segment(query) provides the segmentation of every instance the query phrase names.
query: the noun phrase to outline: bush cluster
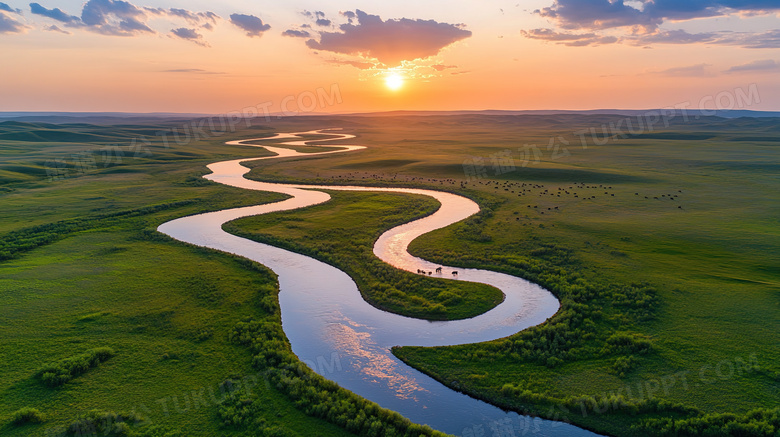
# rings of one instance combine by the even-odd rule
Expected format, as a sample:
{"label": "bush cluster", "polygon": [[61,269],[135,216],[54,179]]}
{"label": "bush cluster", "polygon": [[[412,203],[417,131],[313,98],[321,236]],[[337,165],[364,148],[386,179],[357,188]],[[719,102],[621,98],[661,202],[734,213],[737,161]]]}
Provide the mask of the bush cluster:
{"label": "bush cluster", "polygon": [[115,355],[114,349],[106,347],[102,347],[89,350],[85,353],[67,358],[55,363],[48,364],[38,371],[37,375],[44,384],[50,387],[57,387],[63,385],[73,378],[86,372]]}
{"label": "bush cluster", "polygon": [[15,425],[23,425],[29,423],[42,423],[45,419],[45,415],[35,408],[28,407],[24,407],[14,412],[11,416],[11,423]]}
{"label": "bush cluster", "polygon": [[707,414],[683,419],[665,418],[656,418],[643,420],[639,425],[635,425],[633,429],[649,436],[670,437],[680,437],[684,436],[697,437],[722,436],[745,437],[775,437],[780,434],[780,408],[772,409],[757,409],[741,415],[729,414]]}
{"label": "bush cluster", "polygon": [[91,410],[78,416],[74,421],[67,425],[49,429],[45,432],[47,436],[56,437],[95,437],[99,436],[120,437],[174,437],[177,433],[169,433],[158,427],[148,427],[142,417],[134,413],[118,413],[109,411]]}

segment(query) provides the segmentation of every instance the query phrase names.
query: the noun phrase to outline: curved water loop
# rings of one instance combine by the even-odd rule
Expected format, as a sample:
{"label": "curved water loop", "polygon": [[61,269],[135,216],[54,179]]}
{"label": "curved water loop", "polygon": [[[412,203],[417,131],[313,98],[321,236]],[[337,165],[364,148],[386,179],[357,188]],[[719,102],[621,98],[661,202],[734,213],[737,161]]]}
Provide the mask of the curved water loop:
{"label": "curved water loop", "polygon": [[[282,325],[295,354],[319,373],[346,388],[385,407],[399,412],[413,421],[453,434],[482,429],[486,431],[497,424],[551,436],[595,435],[571,425],[508,413],[496,407],[454,391],[406,365],[392,355],[390,348],[396,345],[439,346],[487,341],[507,336],[543,322],[558,310],[560,304],[549,291],[520,278],[490,271],[442,266],[411,256],[407,250],[409,243],[420,235],[462,220],[478,212],[479,206],[469,199],[450,193],[422,189],[288,184],[253,181],[242,177],[251,170],[240,163],[248,161],[293,157],[300,158],[361,150],[364,146],[338,145],[339,149],[313,153],[301,153],[288,148],[245,144],[249,142],[297,138],[301,135],[327,135],[326,140],[290,141],[278,145],[310,146],[315,142],[351,139],[353,135],[329,133],[318,130],[258,139],[232,141],[226,144],[264,147],[277,156],[222,161],[207,166],[212,173],[203,177],[216,182],[245,189],[282,193],[292,197],[276,203],[231,209],[185,217],[164,223],[157,230],[178,240],[246,257],[271,268],[279,277]],[[442,205],[434,214],[388,230],[374,244],[374,255],[398,268],[415,273],[420,269],[431,271],[442,267],[441,277],[485,283],[499,288],[506,296],[503,302],[485,313],[469,319],[452,321],[424,321],[382,311],[365,302],[349,276],[332,266],[302,255],[232,235],[222,229],[223,223],[243,217],[300,208],[326,202],[331,196],[319,190],[389,192],[423,195],[435,198]]]}

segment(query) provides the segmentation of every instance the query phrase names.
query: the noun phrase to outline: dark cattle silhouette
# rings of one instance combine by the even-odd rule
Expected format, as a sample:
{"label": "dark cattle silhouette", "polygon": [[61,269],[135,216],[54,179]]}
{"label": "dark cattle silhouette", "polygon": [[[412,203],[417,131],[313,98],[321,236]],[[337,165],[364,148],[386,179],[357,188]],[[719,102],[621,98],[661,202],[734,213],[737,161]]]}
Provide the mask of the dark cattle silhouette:
{"label": "dark cattle silhouette", "polygon": [[453,276],[457,276],[458,274],[458,272],[457,271],[453,271],[452,274]]}
{"label": "dark cattle silhouette", "polygon": [[436,271],[437,275],[438,274],[442,273],[442,267],[437,267],[435,271]]}

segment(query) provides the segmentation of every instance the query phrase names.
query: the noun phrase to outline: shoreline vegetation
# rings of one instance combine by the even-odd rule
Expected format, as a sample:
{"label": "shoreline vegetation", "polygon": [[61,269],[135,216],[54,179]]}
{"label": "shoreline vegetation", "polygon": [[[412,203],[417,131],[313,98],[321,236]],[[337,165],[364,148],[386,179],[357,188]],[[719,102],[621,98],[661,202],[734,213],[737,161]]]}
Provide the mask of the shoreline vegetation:
{"label": "shoreline vegetation", "polygon": [[[431,261],[505,272],[536,282],[556,294],[562,305],[558,314],[544,324],[494,342],[439,348],[400,348],[393,351],[400,359],[452,388],[503,407],[618,436],[774,435],[780,427],[776,388],[780,376],[776,309],[778,241],[771,232],[777,196],[777,148],[768,143],[738,139],[761,132],[774,139],[780,131],[778,119],[724,121],[711,116],[686,124],[673,124],[663,138],[619,138],[572,153],[574,160],[550,160],[466,182],[462,156],[489,156],[523,142],[543,142],[564,123],[569,131],[613,120],[606,116],[495,117],[465,116],[417,119],[413,117],[365,118],[344,124],[366,131],[356,142],[373,145],[359,154],[257,165],[265,180],[302,183],[401,184],[418,188],[451,190],[476,200],[484,210],[478,216],[415,240],[409,251]],[[206,140],[169,148],[153,142],[149,155],[97,166],[82,174],[69,165],[72,176],[48,181],[44,160],[101,147],[160,127],[114,127],[0,123],[15,134],[0,167],[6,211],[0,218],[3,240],[3,317],[11,321],[3,330],[4,338],[21,338],[8,344],[10,372],[2,377],[4,435],[44,435],[46,430],[82,421],[153,423],[127,431],[151,436],[176,435],[175,428],[195,427],[204,435],[243,435],[250,426],[269,435],[295,435],[318,429],[324,435],[346,435],[342,427],[367,433],[382,426],[418,431],[414,426],[322,382],[291,355],[276,320],[274,278],[267,269],[224,255],[182,245],[154,234],[155,225],[177,216],[279,199],[259,192],[250,195],[202,181],[193,166],[247,154],[246,147],[213,147],[222,140]],[[268,380],[249,396],[235,396],[191,414],[165,416],[156,410],[133,417],[132,408],[207,382],[227,391],[245,376],[278,365]],[[60,387],[44,387],[34,376],[43,361],[62,359],[96,347],[111,347],[117,355]],[[103,134],[103,142],[57,142],[58,131]],[[279,132],[299,130],[302,123],[335,125],[347,117],[317,118],[273,126]],[[172,381],[164,384],[128,386],[118,375],[131,375],[135,381]],[[143,278],[142,274],[165,265],[170,277]],[[151,204],[173,207],[116,216],[110,214],[146,208]],[[297,230],[300,241],[320,231],[314,226]],[[186,275],[193,263],[214,274]],[[707,142],[685,139],[690,132],[707,133]],[[291,224],[315,208],[287,214]],[[58,338],[40,332],[36,325],[63,332]],[[334,399],[345,399],[346,411],[333,406]],[[37,302],[45,300],[51,309],[42,313]],[[24,139],[23,131],[47,131]],[[121,287],[110,276],[126,278]],[[261,225],[248,219],[241,226]]]}

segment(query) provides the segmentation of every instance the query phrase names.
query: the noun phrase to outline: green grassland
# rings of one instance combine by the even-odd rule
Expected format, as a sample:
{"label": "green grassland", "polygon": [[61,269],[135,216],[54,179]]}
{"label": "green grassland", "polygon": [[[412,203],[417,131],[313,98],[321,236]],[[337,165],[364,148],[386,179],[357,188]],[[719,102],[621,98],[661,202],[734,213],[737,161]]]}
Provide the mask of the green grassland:
{"label": "green grassland", "polygon": [[[199,181],[198,176],[205,173],[204,164],[226,156],[246,156],[246,150],[228,147],[208,149],[203,143],[171,150],[157,144],[150,147],[152,155],[136,159],[127,145],[138,129],[112,129],[94,126],[89,129],[124,136],[126,154],[122,163],[104,167],[96,153],[96,167],[53,181],[43,177],[45,170],[33,172],[20,168],[43,168],[46,160],[61,158],[70,163],[72,154],[104,148],[108,142],[65,143],[72,137],[49,135],[46,142],[12,142],[3,136],[3,169],[14,168],[2,196],[3,246],[22,241],[35,243],[0,264],[0,289],[4,367],[0,408],[3,435],[39,435],[71,422],[89,410],[135,412],[162,435],[210,435],[239,434],[220,427],[216,405],[210,396],[221,397],[220,384],[227,379],[256,373],[250,365],[250,352],[227,341],[227,334],[241,318],[263,316],[255,302],[260,294],[273,294],[276,286],[274,275],[265,269],[253,269],[250,275],[245,262],[155,237],[154,227],[172,218],[201,211],[267,202],[284,198],[271,193],[250,193]],[[47,387],[35,374],[47,363],[59,361],[97,347],[110,347],[116,352],[114,357],[59,387]],[[341,435],[339,429],[304,415],[275,390],[257,390],[269,406],[268,421],[304,434],[317,429],[324,435]],[[45,415],[45,423],[14,426],[5,422],[12,412],[25,407],[35,407]],[[171,204],[175,206],[127,214],[123,213],[148,206]],[[203,391],[205,402],[191,404],[192,393]],[[68,133],[73,127],[45,126],[48,131]],[[38,125],[21,127],[37,137]],[[104,140],[121,142],[123,138],[111,137]]]}
{"label": "green grassland", "polygon": [[[353,129],[362,135],[356,142],[374,146],[364,152],[308,161],[292,161],[272,166],[262,162],[250,177],[266,180],[305,181],[303,175],[319,174],[318,183],[420,186],[458,192],[480,201],[484,211],[480,216],[419,238],[411,246],[412,253],[438,263],[499,270],[526,277],[547,287],[562,300],[563,310],[542,327],[496,342],[444,348],[399,348],[394,352],[405,361],[457,389],[505,407],[559,419],[617,435],[643,435],[660,431],[643,428],[642,421],[662,417],[692,417],[713,427],[711,413],[742,413],[779,405],[780,315],[780,222],[779,121],[705,119],[670,126],[664,132],[613,138],[598,146],[588,133],[586,149],[574,131],[618,121],[615,117],[439,117],[367,119]],[[516,169],[499,174],[491,167],[493,154],[508,151],[515,160]],[[466,182],[463,163],[473,163],[473,157],[483,158],[486,177]],[[553,158],[547,144],[559,136],[568,142],[568,155]],[[543,157],[523,164],[522,146],[537,144]],[[609,407],[601,400],[615,393],[626,399]],[[645,391],[664,381],[661,390]]]}
{"label": "green grassland", "polygon": [[[225,403],[174,414],[171,397],[208,387],[218,388],[252,373],[251,356],[280,348],[278,340],[253,344],[234,340],[253,328],[249,318],[274,325],[275,280],[267,270],[216,253],[188,247],[157,236],[152,229],[169,219],[201,211],[271,201],[281,197],[224,187],[200,179],[209,161],[263,155],[262,149],[220,145],[225,140],[340,126],[359,137],[344,143],[369,145],[369,149],[340,155],[255,162],[250,177],[263,180],[423,187],[455,192],[475,199],[484,210],[476,217],[419,238],[410,249],[417,256],[455,266],[489,268],[526,277],[550,289],[562,301],[562,310],[544,325],[507,338],[480,344],[441,348],[401,348],[394,351],[401,359],[455,388],[504,407],[563,420],[615,435],[661,434],[674,427],[662,418],[675,418],[679,429],[729,424],[732,435],[772,435],[778,413],[745,413],[779,404],[780,311],[780,175],[780,123],[775,119],[701,119],[638,135],[616,135],[597,146],[590,135],[585,149],[575,131],[603,126],[620,121],[616,116],[548,116],[294,117],[243,129],[231,135],[165,147],[155,140],[136,157],[128,141],[177,124],[127,126],[0,124],[1,231],[4,245],[22,246],[0,263],[0,324],[3,360],[9,370],[1,376],[3,435],[43,435],[45,429],[69,423],[89,409],[144,414],[156,433],[186,429],[185,435],[222,435],[242,432],[249,418],[305,435],[329,435],[345,432],[294,407],[289,391],[259,384],[256,404],[274,405],[262,410]],[[368,243],[391,225],[431,211],[425,199],[376,193],[334,193],[331,203],[301,210],[239,220],[230,229],[338,264],[349,262],[343,247],[360,246],[353,275],[367,299],[406,280],[391,310],[428,313],[435,304],[444,306],[448,317],[465,317],[490,300],[486,292],[476,300],[438,300],[440,283],[413,275],[374,277]],[[116,354],[57,388],[45,387],[35,374],[45,365],[101,347],[110,347]],[[13,413],[24,407],[35,407],[46,417],[43,424],[10,425]],[[123,143],[125,157],[104,164],[99,149]],[[47,161],[64,159],[68,176],[52,180]],[[261,369],[295,368],[291,357],[261,361]],[[91,152],[97,164],[82,173],[72,155]],[[481,177],[467,179],[463,166],[482,162]],[[166,416],[158,400],[167,398],[169,412]],[[359,234],[349,219],[362,218]],[[333,389],[316,380],[308,380],[322,390]],[[507,168],[506,154],[514,159],[515,169]],[[524,153],[536,145],[541,157]],[[494,159],[503,158],[504,167],[493,168]],[[339,244],[322,245],[324,235]]]}
{"label": "green grassland", "polygon": [[[349,435],[371,427],[393,427],[402,434],[431,435],[430,429],[418,427],[329,383],[300,364],[290,351],[280,325],[275,276],[264,267],[216,252],[180,244],[154,231],[157,226],[171,219],[200,212],[281,200],[283,195],[239,190],[202,180],[206,164],[223,159],[269,155],[264,150],[222,145],[223,139],[202,140],[181,145],[152,141],[143,157],[135,157],[129,145],[141,129],[122,126],[69,125],[65,126],[0,123],[7,131],[25,131],[35,136],[9,136],[3,142],[2,168],[9,169],[0,198],[3,206],[0,221],[0,309],[3,373],[0,379],[0,435],[167,435]],[[241,339],[240,333],[259,323],[268,327],[263,347]],[[103,166],[100,149],[120,143],[123,160]],[[102,133],[118,143],[88,142],[69,134],[85,130]],[[60,158],[68,171],[51,178],[46,162]],[[305,381],[322,397],[304,397],[293,389]],[[75,157],[92,156],[95,165],[79,168]],[[267,129],[243,131],[238,137],[267,136]],[[62,141],[53,133],[41,144],[40,130],[62,133]],[[342,420],[361,411],[366,423]],[[278,359],[264,363],[257,357],[270,352]],[[320,416],[303,408],[319,405]],[[94,351],[105,351],[93,360]]]}

